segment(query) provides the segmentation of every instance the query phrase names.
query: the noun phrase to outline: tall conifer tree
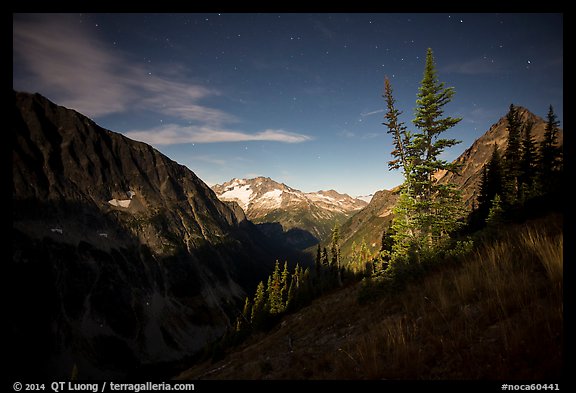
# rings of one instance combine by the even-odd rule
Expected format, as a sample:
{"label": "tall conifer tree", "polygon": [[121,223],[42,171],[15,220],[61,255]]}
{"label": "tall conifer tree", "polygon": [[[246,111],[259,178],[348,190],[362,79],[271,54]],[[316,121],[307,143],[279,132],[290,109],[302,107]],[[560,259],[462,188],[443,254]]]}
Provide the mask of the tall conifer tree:
{"label": "tall conifer tree", "polygon": [[390,169],[403,168],[405,180],[399,200],[395,209],[394,232],[394,254],[405,254],[409,249],[427,247],[433,247],[459,224],[457,220],[461,214],[460,196],[454,184],[439,184],[434,175],[440,171],[457,172],[458,165],[439,158],[444,150],[458,144],[458,140],[442,138],[441,134],[457,124],[462,119],[444,116],[444,106],[450,102],[454,94],[454,90],[438,80],[432,49],[428,49],[424,74],[417,96],[414,125],[418,131],[410,134],[398,118],[400,112],[395,107],[390,82],[386,80],[384,97],[387,102],[386,125],[393,137],[394,149],[392,154],[395,159],[389,162]]}

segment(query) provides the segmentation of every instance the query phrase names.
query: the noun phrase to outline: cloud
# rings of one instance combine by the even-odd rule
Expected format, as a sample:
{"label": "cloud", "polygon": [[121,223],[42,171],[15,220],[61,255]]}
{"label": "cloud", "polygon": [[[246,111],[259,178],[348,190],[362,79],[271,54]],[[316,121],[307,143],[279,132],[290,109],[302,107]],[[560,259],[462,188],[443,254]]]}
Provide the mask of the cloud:
{"label": "cloud", "polygon": [[311,140],[311,136],[289,132],[282,130],[269,129],[256,133],[250,133],[234,130],[230,130],[200,126],[181,126],[174,123],[152,129],[139,131],[131,131],[126,133],[127,137],[154,145],[164,145],[188,143],[207,143],[230,142],[265,141],[270,141],[286,143],[299,143]]}
{"label": "cloud", "polygon": [[385,110],[384,109],[380,109],[378,110],[377,110],[365,113],[361,113],[360,115],[361,117],[365,117],[381,113],[385,112]]}
{"label": "cloud", "polygon": [[77,15],[67,14],[15,14],[13,24],[13,45],[14,83],[16,89],[42,93],[59,104],[76,110],[90,117],[96,117],[130,111],[148,111],[172,117],[174,122],[182,121],[190,126],[172,124],[147,130],[137,130],[126,132],[129,137],[157,145],[165,145],[177,143],[207,143],[241,141],[273,141],[287,143],[297,143],[311,140],[309,136],[287,132],[282,130],[268,129],[254,134],[228,129],[223,125],[240,121],[236,117],[219,109],[203,105],[201,100],[221,95],[220,91],[193,83],[185,75],[185,68],[180,65],[165,67],[162,75],[154,74],[144,66],[130,61],[125,53],[105,46],[96,34],[80,21]]}
{"label": "cloud", "polygon": [[170,74],[171,79],[152,74],[143,66],[129,62],[122,52],[109,49],[73,15],[45,14],[14,18],[13,31],[14,63],[23,64],[27,73],[17,73],[15,84],[25,85],[29,90],[39,91],[48,96],[56,98],[59,104],[75,109],[89,116],[94,117],[136,109],[153,111],[178,117],[182,119],[217,124],[234,121],[234,117],[219,110],[201,105],[197,102],[207,97],[219,95],[217,91],[186,81],[181,68],[166,71]]}

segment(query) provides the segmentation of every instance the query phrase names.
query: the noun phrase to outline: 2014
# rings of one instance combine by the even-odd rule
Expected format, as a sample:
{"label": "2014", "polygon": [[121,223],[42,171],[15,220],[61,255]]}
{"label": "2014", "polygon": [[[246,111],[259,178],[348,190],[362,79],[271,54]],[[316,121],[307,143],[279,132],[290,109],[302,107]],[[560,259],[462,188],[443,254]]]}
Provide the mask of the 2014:
{"label": "2014", "polygon": [[25,390],[28,391],[34,391],[45,390],[45,385],[43,384],[25,384]]}

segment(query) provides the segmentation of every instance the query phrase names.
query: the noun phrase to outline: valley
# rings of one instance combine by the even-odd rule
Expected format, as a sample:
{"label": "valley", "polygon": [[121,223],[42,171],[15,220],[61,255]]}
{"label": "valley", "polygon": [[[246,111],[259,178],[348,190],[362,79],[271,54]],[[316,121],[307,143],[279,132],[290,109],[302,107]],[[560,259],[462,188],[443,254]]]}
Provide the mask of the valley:
{"label": "valley", "polygon": [[[548,284],[539,263],[558,263],[559,249],[551,249],[552,256],[536,254],[537,264],[518,273],[516,264],[500,267],[510,275],[527,274],[517,299],[499,313],[494,310],[497,298],[479,299],[467,288],[458,289],[484,260],[499,247],[497,242],[465,256],[456,266],[443,268],[408,285],[405,290],[383,295],[344,271],[357,269],[357,256],[376,263],[399,196],[399,189],[377,191],[368,202],[332,190],[305,193],[268,178],[237,179],[209,188],[187,168],[172,161],[149,146],[102,129],[79,113],[54,105],[42,96],[14,92],[13,255],[10,267],[11,289],[19,301],[10,308],[14,317],[14,375],[24,375],[30,354],[37,353],[39,363],[33,374],[66,376],[75,368],[82,378],[127,377],[163,364],[165,377],[181,372],[179,378],[255,379],[492,378],[517,374],[502,365],[473,363],[475,374],[462,374],[462,369],[449,364],[464,345],[479,353],[467,359],[488,357],[483,342],[505,350],[500,361],[524,357],[520,344],[533,339],[545,325],[554,338],[547,348],[552,352],[561,336],[556,313],[544,324],[510,341],[510,330],[533,315],[515,312],[523,305],[558,310],[558,297],[543,295]],[[184,359],[202,359],[208,345],[235,330],[244,300],[253,296],[256,286],[272,274],[275,261],[289,261],[291,271],[297,263],[305,273],[314,298],[286,311],[271,329],[253,333],[236,347],[224,347],[218,359],[187,367]],[[455,181],[468,202],[479,186],[481,174],[494,144],[504,144],[507,124],[502,118],[456,160],[464,166],[459,178],[438,173],[438,182]],[[334,228],[339,231],[337,260],[343,275],[328,286],[319,281],[315,250],[328,247],[334,259]],[[531,236],[545,245],[549,235],[557,240],[563,223],[558,215],[542,221],[548,230],[534,232],[537,220],[509,232],[511,236]],[[546,122],[522,108],[521,117],[535,122],[535,139],[542,140]],[[433,368],[429,363],[435,356],[444,360],[442,368]],[[556,360],[541,375],[554,376]],[[413,354],[417,347],[434,348],[421,355]],[[500,297],[500,287],[482,290]],[[528,356],[548,356],[543,348]],[[535,298],[528,295],[530,285],[535,285]],[[327,255],[324,270],[333,271]],[[518,378],[529,377],[521,366]],[[442,341],[447,333],[456,341]],[[473,330],[462,334],[459,325]],[[462,292],[453,300],[453,288]],[[433,303],[420,304],[422,296]],[[358,255],[360,244],[368,250]],[[502,280],[500,276],[477,280]],[[417,362],[407,364],[414,355]]]}

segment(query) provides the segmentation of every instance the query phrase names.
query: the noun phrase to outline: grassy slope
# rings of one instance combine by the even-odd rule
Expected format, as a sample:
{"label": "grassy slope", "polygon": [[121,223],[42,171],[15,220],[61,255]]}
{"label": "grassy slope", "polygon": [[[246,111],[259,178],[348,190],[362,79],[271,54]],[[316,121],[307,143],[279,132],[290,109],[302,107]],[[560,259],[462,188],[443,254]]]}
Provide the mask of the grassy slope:
{"label": "grassy slope", "polygon": [[217,362],[207,362],[196,365],[180,375],[181,379],[507,379],[547,379],[560,377],[562,364],[563,320],[563,254],[562,217],[555,217],[509,228],[498,240],[482,244],[460,264],[444,267],[393,295],[375,296],[373,301],[359,306],[357,299],[362,284],[356,284],[337,290],[314,301],[311,305],[283,319],[282,323],[268,333],[252,337]]}

